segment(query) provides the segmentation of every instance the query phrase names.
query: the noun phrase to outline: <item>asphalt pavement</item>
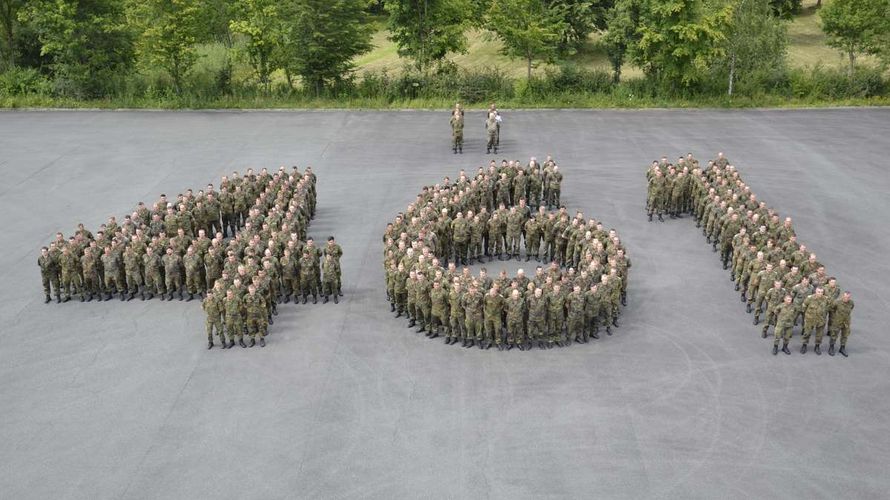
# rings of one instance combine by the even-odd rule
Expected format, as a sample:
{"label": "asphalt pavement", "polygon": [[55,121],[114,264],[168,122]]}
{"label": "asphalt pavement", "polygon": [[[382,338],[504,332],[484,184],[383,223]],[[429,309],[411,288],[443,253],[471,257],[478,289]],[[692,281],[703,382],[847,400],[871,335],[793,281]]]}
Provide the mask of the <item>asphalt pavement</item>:
{"label": "asphalt pavement", "polygon": [[[614,336],[564,349],[501,352],[449,347],[414,333],[390,315],[383,288],[381,236],[386,223],[409,204],[421,187],[486,162],[482,112],[468,112],[464,155],[452,155],[447,112],[0,112],[0,211],[5,217],[0,239],[0,498],[232,498],[885,498],[890,488],[890,339],[888,335],[890,179],[887,168],[890,109],[721,111],[505,111],[499,159],[555,156],[564,174],[563,202],[617,229],[632,257],[628,305]],[[94,229],[110,215],[122,216],[137,203],[203,186],[232,170],[311,164],[318,175],[318,213],[309,232],[320,240],[333,233],[343,246],[344,299],[337,305],[282,305],[265,349],[207,350],[200,304],[174,301],[44,304],[37,264],[38,249],[58,230],[70,234],[79,221]],[[723,150],[762,199],[795,221],[797,233],[855,299],[848,358],[798,354],[795,334],[792,356],[770,354],[772,342],[761,338],[712,250],[689,218],[649,224],[644,216],[645,168],[654,158],[691,153],[704,160]]]}

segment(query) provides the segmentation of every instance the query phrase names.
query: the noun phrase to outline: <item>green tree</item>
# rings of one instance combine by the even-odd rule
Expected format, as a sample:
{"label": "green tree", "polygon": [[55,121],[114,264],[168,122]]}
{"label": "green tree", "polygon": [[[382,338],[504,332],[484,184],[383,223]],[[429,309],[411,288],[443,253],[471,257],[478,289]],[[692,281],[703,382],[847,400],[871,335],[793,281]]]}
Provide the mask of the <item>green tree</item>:
{"label": "green tree", "polygon": [[640,26],[637,31],[640,40],[630,49],[632,60],[643,69],[647,76],[660,84],[675,87],[677,83],[687,87],[699,81],[705,69],[709,67],[714,59],[725,54],[721,44],[724,38],[725,25],[728,21],[729,9],[723,9],[705,16],[702,12],[700,0],[648,0],[641,17]]}
{"label": "green tree", "polygon": [[108,83],[131,68],[134,58],[133,35],[126,21],[123,5],[119,0],[30,0],[19,13],[19,20],[30,25],[40,44],[41,55],[49,59],[52,72],[62,92],[94,97],[104,94],[108,90]]}
{"label": "green tree", "polygon": [[197,60],[195,46],[206,29],[204,22],[204,6],[200,0],[131,0],[129,10],[131,23],[138,28],[139,35],[136,47],[142,63],[149,66],[160,66],[171,76],[176,93],[182,93],[183,81]]}
{"label": "green tree", "polygon": [[819,11],[822,23],[822,28],[828,37],[828,44],[846,54],[849,62],[849,73],[851,80],[854,74],[856,57],[860,54],[879,54],[886,51],[887,34],[890,30],[890,0],[833,0],[826,3]]}
{"label": "green tree", "polygon": [[370,50],[371,46],[372,26],[368,21],[365,9],[367,5],[366,0],[299,0],[295,6],[294,21],[289,32],[287,47],[287,67],[302,77],[304,84],[314,89],[318,96],[324,86],[342,79],[344,75],[353,70],[353,58]]}
{"label": "green tree", "polygon": [[560,55],[572,55],[582,48],[588,37],[595,29],[605,29],[607,14],[614,6],[615,0],[545,0],[546,5],[562,14],[563,28],[560,33],[559,51]]}
{"label": "green tree", "polygon": [[802,0],[769,0],[769,2],[772,12],[777,16],[783,19],[790,19],[801,11],[802,5]]}
{"label": "green tree", "polygon": [[271,76],[274,70],[280,67],[278,57],[282,49],[286,31],[286,25],[283,12],[286,5],[278,0],[238,0],[233,6],[233,18],[230,23],[230,28],[233,33],[245,36],[246,40],[243,50],[259,81],[267,93],[271,90]]}
{"label": "green tree", "polygon": [[468,0],[386,0],[385,8],[389,14],[390,39],[397,44],[399,56],[413,58],[416,67],[424,72],[434,63],[440,61],[450,52],[465,53],[467,42],[465,34],[469,13],[473,11]]}
{"label": "green tree", "polygon": [[735,82],[742,79],[758,70],[771,69],[780,69],[784,67],[787,44],[787,34],[785,23],[775,15],[769,0],[730,0],[727,7],[731,9],[726,35],[722,43],[726,57],[719,60],[718,65],[728,79],[727,94],[732,96]]}
{"label": "green tree", "polygon": [[5,61],[7,65],[12,66],[16,64],[18,27],[18,13],[24,4],[24,0],[0,0],[0,63]]}
{"label": "green tree", "polygon": [[639,40],[638,31],[640,24],[642,0],[617,0],[614,7],[608,11],[606,19],[606,32],[602,40],[613,71],[613,78],[616,83],[620,81],[621,73],[629,48],[635,45]]}
{"label": "green tree", "polygon": [[502,41],[504,54],[512,58],[523,58],[527,66],[527,77],[531,78],[532,69],[535,61],[552,60],[557,53],[560,41],[560,34],[564,28],[563,14],[559,8],[548,6],[541,0],[494,0],[487,15],[487,26]]}

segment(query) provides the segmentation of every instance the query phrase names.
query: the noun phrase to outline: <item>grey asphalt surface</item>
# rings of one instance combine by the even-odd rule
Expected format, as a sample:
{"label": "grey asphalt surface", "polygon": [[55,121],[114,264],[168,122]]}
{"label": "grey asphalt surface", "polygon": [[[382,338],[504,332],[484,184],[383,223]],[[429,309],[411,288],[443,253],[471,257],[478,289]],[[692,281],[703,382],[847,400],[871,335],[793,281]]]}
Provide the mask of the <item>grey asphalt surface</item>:
{"label": "grey asphalt surface", "polygon": [[[890,340],[888,336],[890,177],[887,168],[890,108],[788,111],[505,111],[501,157],[555,156],[565,174],[564,202],[617,228],[633,258],[628,305],[615,336],[570,349],[505,353],[448,347],[412,333],[390,315],[383,291],[380,237],[386,223],[425,185],[485,161],[481,113],[469,112],[464,156],[451,155],[446,112],[0,112],[0,211],[5,217],[0,239],[0,498],[546,498],[885,498],[890,487]],[[233,169],[310,163],[319,175],[319,212],[310,232],[318,238],[334,233],[343,246],[344,300],[338,305],[282,305],[266,349],[206,350],[199,303],[131,302],[43,304],[36,257],[55,231],[71,232],[79,220],[94,228],[111,214],[121,216],[139,201],[203,186]],[[771,341],[761,339],[712,251],[689,219],[648,224],[643,214],[644,169],[653,158],[693,151],[702,161],[723,149],[763,200],[794,219],[799,234],[856,300],[848,357],[771,355]]]}

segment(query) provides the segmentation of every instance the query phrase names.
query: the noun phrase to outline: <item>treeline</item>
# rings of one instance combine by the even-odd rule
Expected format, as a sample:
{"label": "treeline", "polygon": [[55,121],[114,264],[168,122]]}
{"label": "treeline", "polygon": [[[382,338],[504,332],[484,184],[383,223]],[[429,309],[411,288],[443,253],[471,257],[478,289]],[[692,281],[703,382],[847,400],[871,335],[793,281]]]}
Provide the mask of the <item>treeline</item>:
{"label": "treeline", "polygon": [[[884,64],[890,56],[890,0],[826,0],[818,12],[830,44],[845,54],[849,63],[845,72],[824,69],[790,70],[787,64],[787,20],[800,10],[800,0],[4,0],[2,0],[0,4],[0,94],[53,96],[77,99],[127,98],[138,99],[181,98],[210,101],[227,96],[243,97],[288,96],[398,100],[413,99],[460,99],[469,103],[520,96],[545,99],[570,93],[651,96],[777,95],[826,99],[886,96],[890,87],[881,67],[858,67],[857,58],[868,53]],[[462,70],[449,61],[449,56],[468,52],[467,32],[479,28],[502,42],[504,54],[525,63],[526,79],[513,79],[496,70]],[[373,49],[371,40],[382,16],[406,68],[398,73],[355,73],[354,60]],[[588,71],[567,63],[595,31],[610,62],[610,70]],[[644,77],[625,81],[621,71],[629,64],[641,69]]]}

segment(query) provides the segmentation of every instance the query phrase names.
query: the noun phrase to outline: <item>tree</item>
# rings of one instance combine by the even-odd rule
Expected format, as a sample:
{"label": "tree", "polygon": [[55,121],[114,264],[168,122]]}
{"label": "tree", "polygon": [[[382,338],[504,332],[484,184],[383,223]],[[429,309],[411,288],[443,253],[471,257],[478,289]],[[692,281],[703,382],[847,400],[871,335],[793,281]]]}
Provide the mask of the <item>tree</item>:
{"label": "tree", "polygon": [[790,19],[801,11],[802,5],[802,0],[769,0],[769,2],[772,12],[777,16],[783,19]]}
{"label": "tree", "polygon": [[397,44],[399,56],[412,58],[417,68],[423,71],[428,70],[433,63],[440,61],[450,52],[466,53],[466,39],[465,32],[468,20],[467,16],[472,7],[467,0],[387,0],[384,7],[389,14],[390,39]]}
{"label": "tree", "polygon": [[19,13],[19,21],[30,24],[40,44],[41,55],[49,58],[51,71],[64,91],[89,96],[99,96],[107,90],[107,83],[131,67],[134,59],[132,32],[127,24],[122,3],[117,0],[30,0]]}
{"label": "tree", "polygon": [[595,29],[605,29],[607,12],[614,7],[615,0],[544,0],[547,6],[561,13],[563,23],[558,48],[561,55],[572,55],[582,48],[588,37]]}
{"label": "tree", "polygon": [[717,64],[727,73],[728,82],[727,93],[732,96],[735,82],[759,69],[780,68],[784,66],[787,43],[787,34],[784,22],[775,15],[770,5],[770,0],[731,0],[727,7],[731,9],[728,28],[722,46],[727,56]]}
{"label": "tree", "polygon": [[822,28],[828,37],[828,44],[833,47],[839,49],[847,55],[849,62],[849,75],[852,80],[855,68],[855,59],[858,54],[879,54],[886,49],[887,34],[890,29],[890,0],[833,0],[826,3],[823,8],[819,10],[822,23]]}
{"label": "tree", "polygon": [[160,66],[168,73],[173,81],[175,92],[181,94],[183,86],[183,80],[198,59],[195,46],[205,29],[204,20],[204,6],[200,0],[131,0],[129,12],[132,24],[140,29],[137,44],[137,52],[144,64]]}
{"label": "tree", "polygon": [[318,95],[326,84],[337,81],[353,69],[352,58],[371,50],[372,25],[368,23],[367,16],[365,12],[366,0],[302,0],[296,3],[295,21],[289,31],[287,47],[288,59],[286,65],[303,78],[304,84],[313,88]]}
{"label": "tree", "polygon": [[487,15],[487,26],[504,43],[503,52],[511,58],[523,58],[527,65],[527,77],[531,78],[533,63],[537,60],[551,60],[556,55],[560,40],[560,34],[564,28],[562,12],[556,8],[547,6],[542,0],[494,0]]}
{"label": "tree", "polygon": [[642,0],[617,0],[614,7],[608,12],[606,20],[606,32],[603,38],[603,43],[613,70],[613,78],[616,83],[620,81],[621,72],[628,50],[638,42],[639,38],[638,31],[640,23]]}
{"label": "tree", "polygon": [[286,28],[282,12],[284,5],[278,0],[238,0],[233,6],[233,18],[230,22],[230,28],[233,33],[244,35],[247,40],[243,50],[259,81],[267,93],[271,90],[271,74],[278,66],[277,55],[282,48]]}
{"label": "tree", "polygon": [[728,11],[724,9],[706,16],[701,13],[701,0],[648,0],[642,12],[640,26],[637,31],[640,40],[631,48],[631,56],[635,63],[643,69],[647,76],[657,82],[674,87],[679,83],[687,87],[700,80],[703,70],[709,66],[714,59],[724,54],[721,44],[724,38],[725,25],[728,21]]}
{"label": "tree", "polygon": [[16,45],[18,22],[17,17],[19,11],[24,4],[24,0],[0,0],[0,63],[4,59],[9,66],[15,65],[17,52],[17,43]]}

